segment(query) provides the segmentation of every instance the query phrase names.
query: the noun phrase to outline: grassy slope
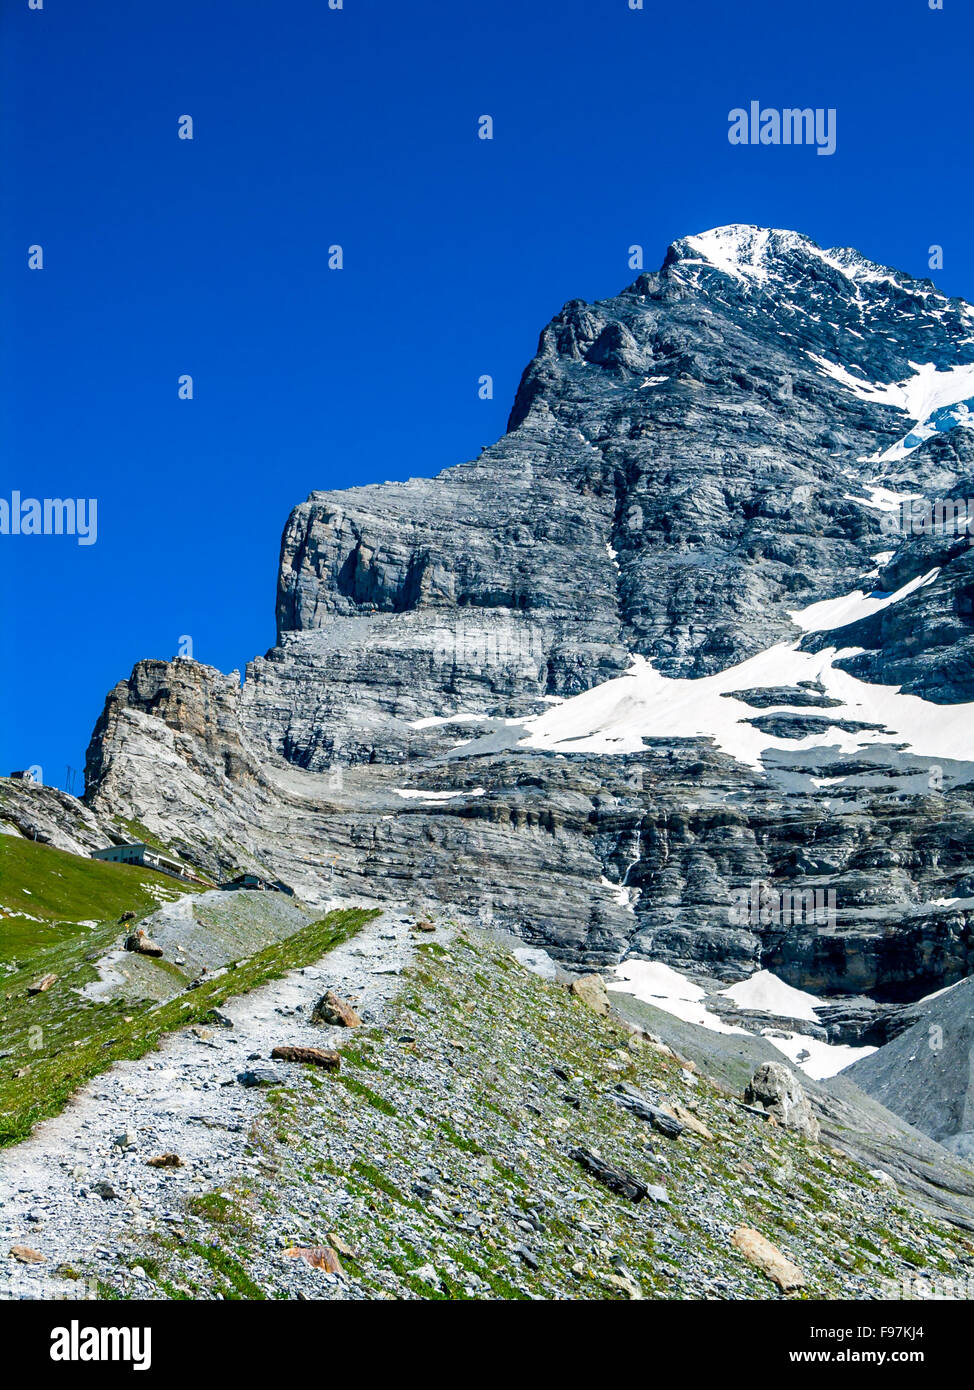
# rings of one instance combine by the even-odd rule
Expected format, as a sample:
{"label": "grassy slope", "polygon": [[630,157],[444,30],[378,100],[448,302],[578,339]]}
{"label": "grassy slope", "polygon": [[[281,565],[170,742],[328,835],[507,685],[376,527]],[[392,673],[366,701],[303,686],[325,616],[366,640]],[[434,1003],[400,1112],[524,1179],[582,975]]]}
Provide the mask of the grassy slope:
{"label": "grassy slope", "polygon": [[[781,1296],[730,1244],[730,1232],[740,1224],[754,1226],[801,1264],[808,1281],[801,1298],[874,1297],[884,1281],[920,1271],[958,1272],[974,1267],[974,1243],[953,1228],[925,1219],[850,1159],[750,1115],[701,1078],[690,1086],[679,1061],[648,1046],[632,1050],[621,1025],[590,1013],[561,987],[527,974],[497,944],[463,933],[447,947],[424,943],[386,1027],[364,1026],[344,1045],[342,1072],[327,1076],[296,1067],[288,1084],[268,1093],[266,1116],[251,1129],[245,1152],[266,1171],[226,1167],[218,1193],[191,1198],[186,1217],[194,1232],[160,1229],[120,1255],[119,1277],[103,1296],[145,1298],[123,1266],[141,1264],[155,1284],[155,1297],[272,1298],[294,1296],[295,1268],[280,1255],[281,1243],[317,1244],[336,1231],[357,1253],[343,1262],[361,1297],[617,1299],[626,1295],[613,1280],[613,1256],[621,1257],[647,1298],[699,1298],[703,1274],[723,1281],[724,1297],[773,1298]],[[613,1085],[623,1079],[691,1105],[715,1138],[664,1139],[611,1100]],[[567,1156],[580,1143],[668,1190],[669,1204],[631,1203],[606,1191]],[[544,1210],[544,1249],[537,1272],[525,1266],[516,1249],[527,1237],[517,1224],[541,1199]],[[433,1164],[449,1192],[439,1211],[411,1189],[417,1170]],[[302,1297],[342,1296],[315,1271],[305,1271]],[[479,1235],[458,1227],[453,1204],[485,1218]],[[441,1276],[433,1286],[415,1271],[428,1260]],[[579,1099],[578,1110],[564,1104],[569,1090]],[[571,1083],[560,1081],[553,1068],[570,1073]]]}
{"label": "grassy slope", "polygon": [[116,920],[123,911],[134,911],[138,916],[190,889],[172,877],[143,868],[94,860],[7,834],[0,835],[0,963],[33,957],[45,948],[78,938],[87,929],[76,926],[82,922]]}

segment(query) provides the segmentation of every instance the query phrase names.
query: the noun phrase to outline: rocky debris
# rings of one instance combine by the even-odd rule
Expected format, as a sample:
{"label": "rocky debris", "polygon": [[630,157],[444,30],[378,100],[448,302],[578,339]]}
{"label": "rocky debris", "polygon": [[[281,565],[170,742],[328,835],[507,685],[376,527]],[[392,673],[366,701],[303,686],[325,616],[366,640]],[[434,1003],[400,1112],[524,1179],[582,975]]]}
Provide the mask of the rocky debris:
{"label": "rocky debris", "polygon": [[[182,993],[184,988],[195,989],[246,963],[253,952],[287,938],[321,916],[320,912],[276,892],[230,892],[206,890],[181,894],[172,901],[164,901],[139,927],[162,951],[164,957],[177,966],[180,973],[157,970],[146,972],[139,951],[112,950],[96,961],[101,979],[84,987],[87,998],[124,997],[136,1000],[148,997],[160,1002]],[[233,1027],[226,1010],[210,1009],[200,1022],[222,1028]],[[184,984],[186,975],[192,975],[189,985]]]}
{"label": "rocky debris", "polygon": [[274,1046],[271,1055],[274,1060],[308,1064],[329,1070],[339,1070],[341,1065],[341,1054],[335,1051],[313,1047],[289,1045]]}
{"label": "rocky debris", "polygon": [[685,1128],[700,1138],[712,1142],[714,1137],[710,1130],[697,1117],[689,1108],[678,1102],[664,1102],[661,1108],[665,1114],[670,1115]]}
{"label": "rocky debris", "polygon": [[[908,1200],[932,1219],[951,1223],[962,1230],[974,1232],[974,1170],[953,1158],[948,1151],[861,1091],[850,1078],[851,1068],[821,1083],[804,1076],[801,1083],[812,1104],[821,1128],[820,1143],[846,1155],[867,1169],[883,1168]],[[666,1040],[680,1057],[695,1061],[699,1069],[731,1095],[742,1095],[756,1068],[766,1061],[782,1062],[781,1054],[763,1037],[719,1033],[678,1018],[624,994],[614,994],[615,1006],[626,1022],[650,1028]],[[768,1144],[777,1143],[778,1122],[761,1106],[751,1106],[737,1098],[732,1109],[768,1128]],[[719,1144],[720,1136],[708,1116],[697,1111],[713,1131]],[[794,1136],[812,1155],[822,1152],[807,1145],[801,1135]]]}
{"label": "rocky debris", "polygon": [[283,1084],[284,1078],[279,1072],[266,1069],[255,1068],[246,1070],[237,1074],[237,1081],[245,1088],[252,1088],[274,1086]]}
{"label": "rocky debris", "polygon": [[362,1020],[349,1003],[341,998],[329,989],[316,1001],[311,1014],[312,1022],[341,1027],[356,1028],[361,1026]]}
{"label": "rocky debris", "polygon": [[[768,1299],[779,1289],[730,1243],[744,1219],[797,1262],[818,1298],[871,1299],[912,1269],[974,1271],[974,1252],[955,1228],[922,1217],[908,1200],[838,1153],[738,1108],[731,1093],[700,1077],[685,1100],[714,1136],[713,1143],[668,1143],[614,1098],[616,1077],[605,1068],[630,1036],[620,1021],[578,1008],[564,988],[514,967],[509,952],[482,935],[442,927],[442,950],[432,951],[388,914],[327,956],[318,976],[301,971],[224,1004],[236,1023],[215,1051],[200,1047],[189,1029],[162,1040],[159,1050],[98,1076],[71,1106],[24,1143],[0,1151],[0,1184],[16,1196],[0,1210],[0,1239],[34,1244],[35,1218],[43,1224],[46,1266],[9,1265],[0,1275],[0,1296],[50,1297],[73,1291],[56,1273],[63,1262],[122,1297],[249,1297],[345,1300],[402,1298],[599,1299],[631,1296],[612,1279],[630,1280],[647,1299]],[[237,1061],[267,1054],[286,1014],[294,1043],[322,1037],[309,1015],[324,977],[368,1017],[342,1063],[350,1085],[324,1084],[311,1068],[280,1069],[287,1088],[272,1094],[227,1083]],[[631,1054],[630,1086],[652,1102],[690,1084],[679,1060],[646,1046]],[[647,1189],[638,1203],[609,1191],[571,1156],[574,1147],[605,1157]],[[328,1244],[345,1265],[344,1279],[282,1252]],[[85,1171],[110,1174],[122,1201],[93,1202]],[[158,1172],[144,1165],[145,1155],[170,1150],[185,1157],[185,1168]],[[137,1132],[139,1151],[112,1149],[116,1134]],[[849,1108],[841,1119],[848,1130],[873,1121]],[[709,1043],[736,1048],[740,1037],[707,1034]],[[581,1100],[577,1110],[563,1102],[563,1090]],[[345,1259],[336,1232],[357,1254]]]}
{"label": "rocky debris", "polygon": [[23,838],[86,857],[91,850],[106,847],[113,842],[110,819],[104,819],[82,803],[77,797],[52,787],[0,776],[0,823],[14,827]]}
{"label": "rocky debris", "polygon": [[649,1187],[626,1170],[612,1166],[586,1148],[576,1147],[570,1151],[569,1156],[601,1183],[612,1191],[634,1202],[638,1202],[648,1195]]}
{"label": "rocky debris", "polygon": [[820,1128],[807,1096],[794,1073],[782,1063],[766,1062],[756,1069],[744,1093],[745,1103],[760,1106],[779,1123],[787,1128],[796,1130],[813,1142],[819,1140]]}
{"label": "rocky debris", "polygon": [[126,951],[133,952],[150,957],[159,958],[164,955],[164,949],[149,937],[144,928],[140,927],[125,938],[124,947]]}
{"label": "rocky debris", "polygon": [[605,1015],[611,1011],[611,1003],[604,980],[601,975],[593,973],[580,976],[573,980],[569,986],[569,993],[576,998],[595,1013]]}
{"label": "rocky debris", "polygon": [[[150,1225],[168,1238],[205,1234],[208,1228],[191,1203],[211,1185],[220,1204],[239,1162],[249,1167],[244,1151],[250,1126],[268,1104],[262,1089],[234,1086],[232,1061],[268,1052],[283,1009],[289,1016],[297,1040],[313,1043],[322,1035],[307,1021],[315,995],[312,969],[293,973],[222,1005],[236,1026],[219,1038],[219,1051],[200,1047],[190,1028],[167,1036],[141,1060],[121,1063],[92,1080],[61,1114],[45,1122],[28,1141],[0,1150],[0,1188],[18,1196],[0,1207],[0,1239],[32,1245],[35,1217],[43,1224],[49,1266],[40,1267],[31,1296],[78,1296],[73,1280],[60,1279],[60,1266],[83,1267],[109,1282],[132,1279],[135,1263],[152,1271],[156,1250],[126,1254],[127,1269],[117,1262]],[[333,950],[327,959],[329,977],[342,997],[357,997],[376,1015],[401,983],[398,978],[373,973],[376,965],[403,964],[410,958],[408,928],[398,916],[384,916],[380,930],[366,932]],[[305,1219],[292,1222],[267,1262],[269,1280],[283,1246],[322,1244],[319,1231],[305,1229]],[[274,1071],[272,1081],[290,1088],[311,1089],[303,1071]],[[145,1162],[150,1154],[179,1153],[183,1166],[158,1170]],[[91,1181],[107,1173],[118,1198],[100,1201]],[[161,1294],[149,1277],[134,1286],[140,1299]],[[340,1287],[334,1277],[308,1269],[320,1288]],[[138,1149],[116,1147],[119,1134],[137,1135]],[[0,1272],[0,1298],[8,1296],[13,1277]],[[341,1227],[349,1213],[332,1209],[328,1220]],[[227,1230],[237,1218],[237,1204],[228,1209]],[[184,1274],[178,1272],[172,1283],[187,1292]],[[299,1277],[279,1281],[300,1287]]]}
{"label": "rocky debris", "polygon": [[683,1131],[684,1125],[671,1108],[655,1104],[639,1090],[628,1083],[619,1083],[613,1096],[615,1101],[642,1119],[650,1123],[654,1129],[669,1138],[678,1138]]}
{"label": "rocky debris", "polygon": [[283,1252],[286,1258],[300,1259],[313,1268],[321,1270],[329,1274],[343,1276],[344,1272],[336,1251],[329,1246],[323,1245],[316,1245],[309,1247],[291,1247]]}
{"label": "rocky debris", "polygon": [[804,1286],[805,1280],[802,1271],[758,1231],[742,1226],[735,1231],[732,1237],[732,1243],[753,1264],[763,1271],[778,1287],[787,1292]]}
{"label": "rocky debris", "polygon": [[178,1154],[170,1151],[159,1155],[154,1156],[146,1160],[147,1166],[158,1169],[179,1168],[184,1166],[184,1162]]}
{"label": "rocky debris", "polygon": [[34,1264],[46,1262],[46,1256],[34,1249],[25,1245],[18,1244],[11,1247],[9,1253],[11,1257],[20,1262],[26,1264]]}

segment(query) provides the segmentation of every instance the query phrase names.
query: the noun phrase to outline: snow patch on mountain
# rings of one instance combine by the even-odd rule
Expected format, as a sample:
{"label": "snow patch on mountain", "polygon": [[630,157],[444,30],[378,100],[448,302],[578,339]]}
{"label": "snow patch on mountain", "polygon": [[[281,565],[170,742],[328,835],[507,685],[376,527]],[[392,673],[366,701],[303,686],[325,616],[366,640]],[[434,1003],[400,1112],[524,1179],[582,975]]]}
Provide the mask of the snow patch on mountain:
{"label": "snow patch on mountain", "polygon": [[854,374],[841,365],[810,351],[806,354],[822,372],[858,398],[869,403],[891,407],[907,415],[914,423],[912,428],[894,445],[862,462],[891,462],[905,457],[932,435],[959,426],[974,427],[974,418],[971,408],[974,403],[974,364],[962,364],[941,370],[934,363],[919,364],[910,362],[914,374],[902,381],[890,383],[874,382]]}
{"label": "snow patch on mountain", "polygon": [[704,999],[706,992],[677,971],[661,962],[630,959],[618,965],[607,982],[607,989],[629,994],[687,1022],[702,1026],[712,1031],[728,1034],[746,1035],[747,1030],[727,1024],[700,1002]]}
{"label": "snow patch on mountain", "polygon": [[[833,1076],[856,1061],[876,1051],[874,1047],[831,1044],[798,1031],[785,1031],[776,1027],[747,1029],[727,1023],[705,1005],[706,991],[663,962],[629,959],[618,965],[607,980],[609,991],[629,994],[675,1017],[717,1033],[742,1036],[760,1036],[814,1079],[820,1080]],[[792,1017],[799,1021],[817,1022],[814,1006],[822,1002],[811,995],[793,988],[771,972],[764,970],[718,993],[730,998],[740,1008],[766,1014],[771,1018]]]}
{"label": "snow patch on mountain", "polygon": [[[894,687],[866,683],[833,666],[833,661],[858,654],[859,649],[845,648],[810,654],[784,642],[715,675],[693,679],[670,678],[659,673],[648,659],[636,654],[628,671],[521,723],[525,731],[521,746],[563,752],[626,754],[642,751],[644,738],[712,738],[720,749],[749,766],[760,770],[763,754],[772,749],[798,751],[826,745],[848,754],[872,744],[901,744],[922,757],[974,760],[974,702],[940,706]],[[795,686],[802,682],[820,682],[825,694],[840,701],[839,706],[815,712],[839,721],[878,725],[880,729],[847,730],[832,726],[825,732],[787,740],[764,733],[751,722],[758,712],[749,704],[733,698],[734,691]],[[775,711],[808,715],[810,711],[781,703]]]}
{"label": "snow patch on mountain", "polygon": [[827,1043],[799,1032],[784,1034],[778,1030],[762,1030],[762,1036],[815,1080],[824,1080],[837,1074],[861,1059],[874,1053],[877,1049],[872,1046],[857,1046]]}
{"label": "snow patch on mountain", "polygon": [[816,1008],[823,1002],[811,994],[794,988],[768,970],[762,970],[720,992],[729,998],[742,1009],[761,1011],[781,1017],[817,1022]]}
{"label": "snow patch on mountain", "polygon": [[939,566],[910,581],[893,593],[853,591],[839,598],[820,601],[800,610],[789,610],[789,615],[798,627],[807,632],[827,631],[842,627],[870,616],[900,601],[919,589],[935,582],[940,572]]}
{"label": "snow patch on mountain", "polygon": [[867,493],[867,498],[856,497],[850,494],[844,494],[845,498],[877,511],[894,513],[900,511],[903,503],[913,501],[923,495],[918,493],[903,493],[894,491],[880,485],[866,485],[863,490]]}
{"label": "snow patch on mountain", "polygon": [[771,230],[743,224],[731,224],[686,238],[686,242],[699,256],[702,261],[727,274],[742,280],[750,279],[758,283],[767,278],[765,256],[771,235]]}
{"label": "snow patch on mountain", "polygon": [[393,793],[404,799],[420,800],[426,802],[437,802],[446,801],[460,797],[478,797],[484,795],[485,788],[480,787],[471,789],[437,791],[430,791],[419,789],[407,789],[393,788]]}
{"label": "snow patch on mountain", "polygon": [[912,429],[908,434],[884,451],[868,461],[873,462],[895,462],[907,456],[934,434],[946,432],[954,428],[974,428],[974,413],[971,408],[974,404],[974,398],[952,404],[936,411],[926,420]]}

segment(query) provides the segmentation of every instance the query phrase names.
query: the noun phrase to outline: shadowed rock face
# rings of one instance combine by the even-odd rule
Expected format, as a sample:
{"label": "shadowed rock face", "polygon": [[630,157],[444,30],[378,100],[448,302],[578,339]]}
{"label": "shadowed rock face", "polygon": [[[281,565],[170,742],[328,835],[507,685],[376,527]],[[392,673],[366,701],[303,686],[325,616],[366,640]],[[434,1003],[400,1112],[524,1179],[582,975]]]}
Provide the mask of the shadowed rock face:
{"label": "shadowed rock face", "polygon": [[914,1024],[874,1054],[856,1062],[847,1075],[863,1091],[968,1162],[974,1158],[974,980],[965,979],[945,993],[918,1006]]}
{"label": "shadowed rock face", "polygon": [[[968,305],[846,250],[826,252],[794,233],[735,227],[676,242],[660,270],[597,305],[570,300],[548,325],[521,380],[506,436],[476,459],[434,477],[312,495],[292,511],[282,538],[275,647],[249,665],[244,683],[192,662],[144,662],[111,693],[88,750],[88,804],[139,819],[211,872],[251,866],[284,879],[314,901],[334,894],[440,902],[507,927],[575,965],[603,964],[631,951],[734,979],[764,964],[803,988],[903,1001],[960,978],[971,970],[974,766],[920,756],[885,733],[883,722],[830,713],[842,704],[814,682],[740,680],[752,729],[769,741],[757,767],[730,755],[701,728],[688,737],[648,733],[639,752],[528,747],[525,721],[625,673],[637,654],[666,677],[709,677],[781,643],[808,653],[843,648],[837,666],[868,682],[899,685],[938,706],[974,699],[970,550],[965,539],[894,535],[875,492],[974,497],[971,433],[942,411],[927,442],[900,446],[919,424],[896,391],[925,363],[937,377],[974,363],[974,318]],[[737,920],[729,909],[742,886],[759,881],[781,890],[834,892],[831,921]],[[937,568],[937,580],[847,627],[803,635],[790,613],[856,591],[890,593]]]}

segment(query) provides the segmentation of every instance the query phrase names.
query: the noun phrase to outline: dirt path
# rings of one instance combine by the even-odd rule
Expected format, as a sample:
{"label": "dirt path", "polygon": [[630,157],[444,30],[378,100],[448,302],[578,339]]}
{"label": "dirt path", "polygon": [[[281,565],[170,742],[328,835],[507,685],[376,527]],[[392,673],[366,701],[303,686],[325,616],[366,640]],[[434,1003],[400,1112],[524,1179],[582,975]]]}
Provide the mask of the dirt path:
{"label": "dirt path", "polygon": [[[347,1030],[313,1026],[308,1020],[314,1002],[327,987],[354,1002],[364,1021],[379,1021],[414,950],[407,918],[386,912],[316,963],[220,1007],[234,1028],[188,1029],[165,1039],[158,1050],[137,1061],[119,1063],[81,1090],[63,1113],[39,1125],[29,1140],[0,1153],[0,1298],[78,1298],[79,1283],[56,1273],[59,1266],[95,1263],[111,1269],[119,1241],[161,1221],[183,1222],[182,1197],[218,1187],[224,1172],[238,1172],[257,1162],[244,1153],[249,1128],[267,1103],[262,1090],[241,1086],[236,1075],[253,1067],[289,1069],[270,1060],[271,1049],[282,1042],[329,1047],[348,1037]],[[146,1159],[167,1152],[176,1152],[186,1165],[175,1170],[146,1167]],[[7,1253],[19,1244],[43,1254],[44,1263],[24,1264]],[[98,1195],[103,1182],[113,1195]]]}

